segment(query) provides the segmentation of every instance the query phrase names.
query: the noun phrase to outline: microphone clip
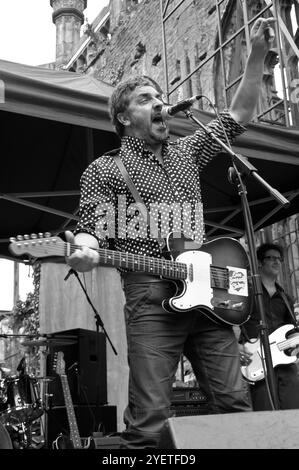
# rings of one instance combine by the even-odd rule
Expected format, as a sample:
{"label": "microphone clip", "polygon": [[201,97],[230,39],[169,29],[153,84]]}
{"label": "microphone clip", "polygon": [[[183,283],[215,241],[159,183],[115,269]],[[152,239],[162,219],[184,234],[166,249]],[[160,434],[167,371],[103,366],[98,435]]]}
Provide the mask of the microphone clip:
{"label": "microphone clip", "polygon": [[179,112],[185,112],[189,110],[195,102],[199,100],[205,96],[203,95],[196,95],[189,98],[182,100],[177,103],[173,105],[165,105],[162,109],[162,115],[163,119],[168,119],[172,117],[178,113]]}
{"label": "microphone clip", "polygon": [[73,268],[70,268],[67,274],[64,279],[64,281],[67,281],[69,277],[73,274],[75,274],[75,270],[74,272]]}

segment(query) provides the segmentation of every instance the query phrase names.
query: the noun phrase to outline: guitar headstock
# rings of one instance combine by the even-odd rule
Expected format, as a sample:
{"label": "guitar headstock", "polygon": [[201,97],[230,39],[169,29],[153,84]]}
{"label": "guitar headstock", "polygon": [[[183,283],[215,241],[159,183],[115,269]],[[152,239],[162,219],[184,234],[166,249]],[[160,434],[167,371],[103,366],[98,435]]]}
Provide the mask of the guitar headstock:
{"label": "guitar headstock", "polygon": [[61,351],[57,351],[59,352],[55,352],[53,362],[53,370],[59,375],[65,375],[65,366],[64,353]]}
{"label": "guitar headstock", "polygon": [[10,251],[15,255],[20,256],[26,254],[30,255],[33,257],[39,258],[53,256],[65,256],[65,242],[61,238],[57,237],[51,237],[51,233],[47,232],[45,233],[34,234],[28,235],[19,235],[15,238],[10,238],[10,242],[9,247]]}

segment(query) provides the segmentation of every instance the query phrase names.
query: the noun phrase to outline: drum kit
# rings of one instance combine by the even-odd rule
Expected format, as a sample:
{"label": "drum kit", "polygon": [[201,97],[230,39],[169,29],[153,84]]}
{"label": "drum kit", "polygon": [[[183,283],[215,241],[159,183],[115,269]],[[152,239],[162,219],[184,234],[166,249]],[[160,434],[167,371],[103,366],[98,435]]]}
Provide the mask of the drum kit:
{"label": "drum kit", "polygon": [[39,449],[47,447],[47,435],[45,415],[49,409],[51,394],[48,393],[48,383],[55,377],[39,376],[32,372],[33,367],[30,367],[30,358],[33,348],[40,348],[41,353],[40,357],[44,360],[44,366],[40,369],[46,371],[45,361],[51,347],[69,343],[55,338],[40,338],[35,340],[26,340],[21,343],[21,346],[27,348],[27,354],[23,356],[17,368],[17,374],[11,375],[11,369],[7,368],[5,362],[0,362],[0,424],[5,428],[9,435],[11,440],[11,448],[18,449]]}

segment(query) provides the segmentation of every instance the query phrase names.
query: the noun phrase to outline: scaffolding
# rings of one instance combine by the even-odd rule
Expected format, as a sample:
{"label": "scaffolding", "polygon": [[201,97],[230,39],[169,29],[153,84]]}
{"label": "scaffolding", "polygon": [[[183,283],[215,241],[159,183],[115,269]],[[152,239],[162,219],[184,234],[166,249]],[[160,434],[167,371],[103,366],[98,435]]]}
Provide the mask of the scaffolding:
{"label": "scaffolding", "polygon": [[[265,61],[264,84],[265,90],[264,103],[259,103],[253,121],[286,126],[299,125],[299,114],[298,110],[299,94],[299,78],[298,67],[299,51],[297,45],[299,37],[297,24],[299,16],[299,6],[297,1],[287,0],[267,0],[254,2],[247,0],[215,0],[215,3],[208,12],[211,24],[217,24],[214,50],[204,55],[196,66],[186,74],[183,78],[179,77],[174,83],[170,83],[169,70],[167,25],[179,9],[181,14],[184,8],[190,7],[190,1],[186,0],[177,1],[171,0],[160,0],[164,62],[164,76],[165,86],[168,102],[172,95],[208,65],[215,68],[218,64],[220,73],[215,80],[221,89],[223,97],[223,103],[217,103],[218,96],[214,96],[215,103],[218,108],[229,107],[233,89],[238,85],[243,76],[243,70],[238,76],[230,77],[231,62],[226,59],[226,52],[232,45],[233,41],[239,41],[241,54],[238,59],[242,62],[242,55],[248,55],[251,47],[250,42],[250,28],[258,18],[273,16],[276,20],[274,28],[276,40]],[[231,33],[227,31],[227,17],[229,11],[237,11],[241,26]],[[212,14],[217,16],[212,20]],[[275,88],[279,88],[278,92]]]}
{"label": "scaffolding", "polygon": [[[235,48],[240,54],[233,57],[234,62],[238,58],[240,68],[244,65],[251,48],[250,41],[250,28],[259,17],[272,17],[276,18],[275,27],[275,34],[276,40],[266,58],[263,83],[263,97],[260,101],[253,121],[263,123],[288,127],[295,126],[299,127],[299,78],[298,67],[299,51],[297,46],[299,42],[299,31],[298,27],[299,13],[299,2],[291,0],[265,0],[261,1],[241,0],[216,0],[208,5],[208,13],[211,25],[217,25],[214,46],[205,52],[201,51],[199,63],[182,78],[179,72],[174,80],[170,81],[169,74],[169,62],[168,51],[171,45],[168,33],[167,25],[173,19],[175,14],[180,15],[192,4],[187,0],[160,0],[164,62],[164,79],[167,101],[172,101],[179,89],[187,93],[191,90],[183,86],[208,65],[213,73],[215,93],[213,97],[217,109],[229,107],[234,87],[238,86],[243,76],[244,69],[238,75],[238,65],[234,70],[234,74],[229,73],[232,66],[232,53],[230,62],[227,58],[229,48],[233,49],[232,43],[238,41],[239,49]],[[271,226],[256,232],[257,245],[264,242],[274,241],[282,245],[286,254],[280,275],[280,282],[293,297],[299,314],[299,216],[295,215]],[[238,27],[228,29],[232,16],[232,11],[236,14]],[[276,87],[280,88],[281,98],[276,93]],[[188,96],[180,96],[181,100]],[[171,25],[173,30],[174,21]]]}

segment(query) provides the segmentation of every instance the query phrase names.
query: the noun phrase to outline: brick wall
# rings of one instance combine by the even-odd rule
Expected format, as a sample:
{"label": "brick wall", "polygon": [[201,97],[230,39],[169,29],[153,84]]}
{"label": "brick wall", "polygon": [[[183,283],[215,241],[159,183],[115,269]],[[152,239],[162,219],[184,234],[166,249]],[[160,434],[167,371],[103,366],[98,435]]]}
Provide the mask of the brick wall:
{"label": "brick wall", "polygon": [[[115,85],[123,78],[140,73],[149,75],[165,87],[162,33],[162,25],[159,0],[144,0],[119,14],[117,21],[112,16],[111,23],[115,26],[111,31],[111,40],[93,68],[93,72],[96,78],[106,81]],[[197,0],[190,1],[186,0],[165,23],[168,75],[168,83],[176,80],[180,76],[182,80],[197,66],[205,55],[210,53],[214,48],[217,26],[215,13],[208,14],[214,4],[214,0],[208,0],[204,2]],[[184,84],[171,95],[171,101],[193,94],[203,92],[212,98],[214,96],[212,75],[213,71],[213,64],[209,63],[201,73],[197,73],[189,82]],[[178,0],[169,3],[168,12],[172,11]],[[153,59],[158,59],[160,54],[162,59],[153,66]],[[170,91],[176,86],[176,82],[170,86]]]}

